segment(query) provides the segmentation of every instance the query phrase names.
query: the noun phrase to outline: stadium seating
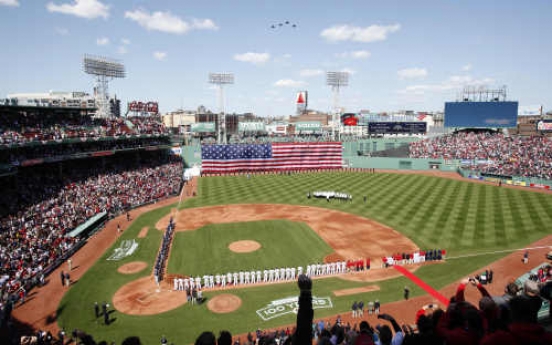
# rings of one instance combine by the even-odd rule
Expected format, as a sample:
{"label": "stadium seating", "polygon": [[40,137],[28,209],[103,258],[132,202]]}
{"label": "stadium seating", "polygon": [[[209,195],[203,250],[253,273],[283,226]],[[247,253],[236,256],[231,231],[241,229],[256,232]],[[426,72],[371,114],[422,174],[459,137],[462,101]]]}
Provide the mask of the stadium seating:
{"label": "stadium seating", "polygon": [[154,152],[142,156],[141,160],[132,154],[104,159],[102,168],[95,159],[63,163],[64,170],[62,175],[59,174],[60,165],[44,165],[19,170],[17,175],[2,178],[1,184],[6,187],[0,197],[0,276],[4,277],[0,286],[1,292],[14,292],[23,286],[28,290],[51,265],[55,265],[83,239],[68,236],[69,232],[90,218],[101,212],[107,212],[108,216],[112,217],[132,208],[177,194],[181,188],[183,168],[179,160],[164,163],[165,159]]}
{"label": "stadium seating", "polygon": [[507,136],[500,133],[478,132],[458,132],[456,133],[432,138],[416,142],[410,143],[410,158],[437,158],[462,160],[462,165],[471,170],[486,173],[507,176],[533,177],[547,179],[552,179],[552,138],[543,136]]}

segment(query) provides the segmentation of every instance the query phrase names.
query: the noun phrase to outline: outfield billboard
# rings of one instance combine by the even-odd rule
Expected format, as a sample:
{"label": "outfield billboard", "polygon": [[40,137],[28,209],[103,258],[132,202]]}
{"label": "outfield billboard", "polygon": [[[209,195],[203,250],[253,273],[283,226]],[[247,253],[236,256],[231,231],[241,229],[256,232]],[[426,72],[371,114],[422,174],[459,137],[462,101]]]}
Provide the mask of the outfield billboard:
{"label": "outfield billboard", "polygon": [[215,131],[215,123],[213,122],[200,122],[202,123],[197,123],[191,124],[191,131],[194,133],[214,133]]}
{"label": "outfield billboard", "polygon": [[128,111],[133,112],[157,114],[159,113],[159,109],[158,102],[149,102],[133,101],[129,103],[128,104]]}
{"label": "outfield billboard", "polygon": [[304,132],[302,133],[311,132],[317,132],[321,131],[321,123],[318,121],[308,121],[304,122],[299,122],[295,123],[295,131],[298,132]]}
{"label": "outfield billboard", "polygon": [[359,121],[359,118],[357,114],[353,113],[345,113],[341,115],[341,124],[344,126],[357,126]]}
{"label": "outfield billboard", "polygon": [[371,134],[425,134],[427,131],[427,122],[368,122],[368,132]]}
{"label": "outfield billboard", "polygon": [[517,123],[518,109],[518,102],[505,102],[491,102],[445,102],[445,108],[444,123],[445,127],[457,127],[500,128],[516,127]]}
{"label": "outfield billboard", "polygon": [[240,122],[238,125],[238,130],[241,132],[252,131],[256,132],[257,131],[265,131],[265,124],[261,122]]}
{"label": "outfield billboard", "polygon": [[306,91],[301,91],[297,93],[296,101],[297,111],[299,113],[300,113],[306,110],[308,106],[308,92]]}
{"label": "outfield billboard", "polygon": [[537,131],[544,132],[552,132],[552,120],[541,120],[537,122]]}

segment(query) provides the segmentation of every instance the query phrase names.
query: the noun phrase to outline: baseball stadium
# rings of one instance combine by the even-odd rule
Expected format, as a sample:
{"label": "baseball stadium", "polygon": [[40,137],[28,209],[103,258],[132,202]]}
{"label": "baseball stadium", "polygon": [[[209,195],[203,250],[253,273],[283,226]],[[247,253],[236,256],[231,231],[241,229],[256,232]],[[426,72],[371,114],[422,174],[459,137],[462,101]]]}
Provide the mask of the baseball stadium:
{"label": "baseball stadium", "polygon": [[[343,70],[324,71],[331,111],[314,111],[308,105],[310,92],[295,90],[293,115],[272,118],[251,113],[236,114],[224,111],[224,88],[234,84],[234,73],[208,73],[208,81],[216,90],[219,109],[161,113],[158,101],[129,99],[124,114],[120,99],[109,94],[109,84],[127,77],[126,67],[120,60],[84,54],[83,74],[94,79],[94,92],[13,93],[0,100],[0,333],[1,344],[175,344],[244,344],[249,345],[296,344],[552,344],[552,232],[552,113],[543,113],[542,106],[526,115],[505,88],[454,84],[461,96],[440,102],[441,111],[400,111],[394,112],[346,111],[338,97],[355,73]],[[80,13],[80,3],[88,3],[84,13],[103,9],[105,22],[111,7],[97,0],[47,5],[48,12],[63,15]],[[219,30],[212,22],[192,18],[184,31]],[[269,25],[269,30],[299,30],[301,24],[288,20]],[[124,13],[125,19],[143,26],[144,9]],[[177,21],[170,12],[153,12],[150,17],[163,16]],[[167,54],[155,51],[156,62],[167,61]],[[19,7],[19,1],[0,1],[1,6]],[[162,31],[165,26],[153,25],[146,30]],[[139,48],[122,39],[121,47]],[[97,39],[97,46],[107,46],[110,41]],[[351,52],[340,57],[370,55]],[[387,34],[400,30],[394,25]]]}
{"label": "baseball stadium", "polygon": [[[19,334],[39,329],[57,336],[63,329],[68,340],[77,329],[98,340],[120,343],[129,336],[138,336],[144,344],[157,343],[162,336],[174,343],[192,343],[203,330],[227,330],[242,341],[294,329],[297,315],[297,278],[300,272],[311,276],[315,321],[355,325],[362,320],[378,325],[378,314],[368,308],[377,300],[382,313],[393,315],[400,324],[414,325],[418,311],[431,303],[445,309],[463,278],[479,276],[490,294],[501,295],[508,284],[517,281],[521,288],[529,270],[544,267],[552,239],[546,226],[551,220],[552,200],[547,182],[517,166],[520,176],[484,172],[491,164],[465,165],[464,160],[438,152],[440,142],[454,141],[459,148],[473,145],[472,138],[489,141],[471,150],[492,146],[493,141],[524,142],[535,138],[514,134],[462,131],[424,139],[412,137],[319,141],[317,136],[290,136],[260,144],[192,144],[178,147],[182,155],[178,156],[158,116],[103,120],[130,135],[117,138],[107,132],[97,140],[65,139],[58,143],[46,133],[38,144],[26,133],[11,132],[20,142],[4,143],[3,154],[31,155],[18,166],[6,166],[3,178],[5,210],[26,210],[21,218],[8,215],[2,222],[15,253],[21,253],[20,265],[7,265],[7,273],[30,272],[8,277],[14,310],[10,313]],[[75,110],[26,109],[30,114],[55,120],[75,118]],[[431,158],[385,157],[387,151],[397,153],[389,144],[407,148],[411,157],[430,146],[435,149]],[[267,148],[276,156],[277,146],[291,148],[284,160],[260,162]],[[33,247],[34,230],[48,239],[37,249],[40,256],[25,257],[23,249]],[[2,106],[2,118],[18,117],[23,109],[15,106]],[[360,145],[379,148],[372,156],[358,155]],[[476,304],[480,296],[476,288],[466,290],[466,299]],[[359,301],[367,307],[362,316],[353,315],[351,307]],[[227,150],[222,160],[209,154],[216,149]],[[549,137],[541,137],[542,150],[550,150]],[[548,318],[546,298],[538,315]],[[25,207],[25,195],[33,195],[33,205]],[[190,292],[189,277],[199,287]],[[66,147],[83,152],[65,154]],[[54,176],[62,171],[63,185]],[[153,131],[140,135],[140,127]],[[290,164],[291,155],[302,156]],[[105,319],[95,307],[105,309]],[[492,283],[485,279],[493,271]],[[120,150],[114,144],[130,146]]]}

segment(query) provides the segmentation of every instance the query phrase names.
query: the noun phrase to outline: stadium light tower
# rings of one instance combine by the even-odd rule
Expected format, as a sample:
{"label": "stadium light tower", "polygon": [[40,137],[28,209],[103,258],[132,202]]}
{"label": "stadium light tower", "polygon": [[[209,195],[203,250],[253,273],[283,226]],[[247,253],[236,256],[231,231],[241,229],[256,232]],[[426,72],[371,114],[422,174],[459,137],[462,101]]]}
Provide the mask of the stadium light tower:
{"label": "stadium light tower", "polygon": [[125,67],[122,63],[104,57],[100,57],[85,55],[83,62],[84,72],[94,76],[96,81],[95,92],[95,97],[97,109],[96,116],[107,118],[110,114],[109,102],[108,83],[115,78],[123,78],[126,76]]}
{"label": "stadium light tower", "polygon": [[234,75],[231,73],[209,73],[209,83],[217,85],[219,90],[218,94],[219,102],[219,124],[217,134],[217,142],[220,144],[227,144],[227,137],[225,116],[224,107],[224,93],[223,86],[227,84],[234,84]]}
{"label": "stadium light tower", "polygon": [[341,87],[348,86],[349,76],[349,72],[327,72],[327,85],[331,86],[333,93],[333,105],[334,111],[333,118],[332,135],[334,141],[335,139],[335,129],[339,121],[338,114],[339,116],[339,92]]}

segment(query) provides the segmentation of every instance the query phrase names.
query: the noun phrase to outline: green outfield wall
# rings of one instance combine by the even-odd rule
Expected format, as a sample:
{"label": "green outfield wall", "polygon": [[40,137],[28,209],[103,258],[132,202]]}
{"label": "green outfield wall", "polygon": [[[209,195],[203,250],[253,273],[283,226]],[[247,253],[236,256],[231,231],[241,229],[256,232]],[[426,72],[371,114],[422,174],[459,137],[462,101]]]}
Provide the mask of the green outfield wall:
{"label": "green outfield wall", "polygon": [[421,140],[421,138],[414,138],[411,137],[407,138],[385,138],[363,139],[358,140],[354,141],[343,141],[343,156],[357,156],[358,152],[367,153],[386,150],[395,149],[407,145],[412,142],[415,142]]}
{"label": "green outfield wall", "polygon": [[[459,161],[455,160],[431,159],[419,159],[403,158],[358,156],[359,151],[365,153],[394,149],[421,139],[415,138],[376,138],[347,142],[343,142],[343,153],[344,165],[353,168],[363,168],[367,169],[372,168],[378,169],[401,170],[431,170],[456,171],[459,166]],[[182,146],[182,153],[183,159],[187,167],[201,163],[201,146],[198,145]]]}
{"label": "green outfield wall", "polygon": [[430,170],[453,171],[457,171],[459,162],[455,160],[429,159],[398,158],[354,156],[346,157],[344,155],[344,164],[350,168],[362,168],[366,169],[370,168],[392,170]]}

